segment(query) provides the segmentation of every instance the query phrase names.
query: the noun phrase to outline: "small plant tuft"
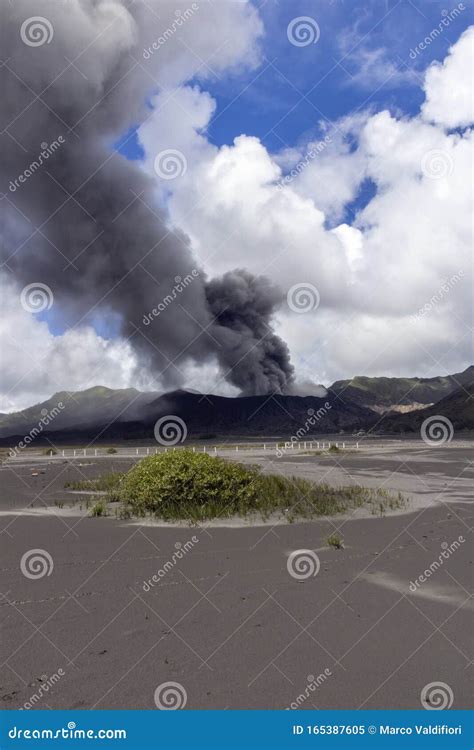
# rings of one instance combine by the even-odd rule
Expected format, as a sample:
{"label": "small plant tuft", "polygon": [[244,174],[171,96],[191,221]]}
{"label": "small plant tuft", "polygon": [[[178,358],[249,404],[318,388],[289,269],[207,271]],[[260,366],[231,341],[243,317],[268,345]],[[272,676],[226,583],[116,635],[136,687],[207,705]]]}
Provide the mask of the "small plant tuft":
{"label": "small plant tuft", "polygon": [[99,500],[91,507],[90,512],[90,516],[95,517],[107,516],[107,505],[103,500]]}
{"label": "small plant tuft", "polygon": [[123,478],[124,474],[121,472],[112,472],[101,475],[99,478],[74,481],[69,481],[64,484],[65,488],[78,491],[82,490],[86,491],[109,492],[118,488]]}
{"label": "small plant tuft", "polygon": [[327,537],[326,542],[329,546],[335,549],[344,549],[344,542],[342,538],[337,534],[332,534]]}

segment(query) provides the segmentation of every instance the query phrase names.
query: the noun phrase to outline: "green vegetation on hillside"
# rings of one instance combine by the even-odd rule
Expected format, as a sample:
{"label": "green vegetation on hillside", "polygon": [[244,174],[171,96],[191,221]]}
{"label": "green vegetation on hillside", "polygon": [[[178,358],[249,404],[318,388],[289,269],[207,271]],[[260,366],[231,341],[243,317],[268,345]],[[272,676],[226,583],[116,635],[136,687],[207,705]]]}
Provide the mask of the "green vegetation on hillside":
{"label": "green vegetation on hillside", "polygon": [[115,390],[104,386],[95,386],[82,391],[71,392],[63,391],[57,392],[49,399],[18,412],[0,414],[0,434],[24,434],[27,428],[38,426],[41,420],[49,417],[49,424],[45,426],[45,431],[54,431],[65,428],[72,429],[78,429],[82,426],[91,423],[96,423],[98,418],[105,422],[111,419],[116,419],[119,414],[123,420],[129,415],[134,416],[140,405],[147,404],[159,395],[157,392],[142,393],[134,388],[119,389]]}
{"label": "green vegetation on hillside", "polygon": [[361,405],[370,406],[375,404],[389,406],[415,403],[426,404],[435,403],[448,396],[461,386],[470,382],[474,376],[474,367],[470,366],[464,372],[453,375],[425,378],[370,377],[358,376],[348,380],[336,381],[330,389],[336,393],[344,395],[348,400],[352,400]]}

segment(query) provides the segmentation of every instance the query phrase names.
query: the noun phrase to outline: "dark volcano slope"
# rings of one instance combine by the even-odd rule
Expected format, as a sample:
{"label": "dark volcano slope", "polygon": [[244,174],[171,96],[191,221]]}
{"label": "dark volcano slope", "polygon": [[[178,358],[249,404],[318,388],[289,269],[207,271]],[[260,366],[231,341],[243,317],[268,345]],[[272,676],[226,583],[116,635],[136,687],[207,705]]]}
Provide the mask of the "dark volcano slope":
{"label": "dark volcano slope", "polygon": [[[105,442],[112,440],[133,439],[154,441],[154,425],[160,417],[177,416],[185,422],[188,436],[195,439],[241,437],[280,437],[288,439],[298,433],[298,437],[303,440],[317,434],[348,432],[362,429],[367,430],[378,422],[379,417],[370,410],[341,398],[330,390],[324,398],[274,395],[230,398],[179,391],[168,393],[141,405],[139,419],[123,421],[123,414],[117,415],[117,419],[101,419],[101,413],[97,414],[97,424],[87,426],[61,425],[60,429],[55,429],[55,422],[35,438],[34,445],[49,439],[54,443]],[[15,430],[14,436],[1,439],[2,444],[13,445],[25,435]]]}

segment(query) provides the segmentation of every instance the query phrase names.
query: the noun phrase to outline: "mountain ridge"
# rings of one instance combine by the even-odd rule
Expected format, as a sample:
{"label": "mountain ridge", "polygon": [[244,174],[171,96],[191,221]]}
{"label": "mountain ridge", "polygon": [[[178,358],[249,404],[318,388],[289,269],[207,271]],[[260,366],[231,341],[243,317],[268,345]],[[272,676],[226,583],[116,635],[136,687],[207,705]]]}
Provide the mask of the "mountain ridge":
{"label": "mountain ridge", "polygon": [[[211,436],[265,436],[312,435],[330,433],[377,432],[405,433],[418,429],[424,418],[440,412],[452,420],[455,429],[474,429],[474,413],[471,394],[474,390],[474,367],[470,366],[462,373],[434,378],[354,378],[349,381],[338,381],[328,389],[326,397],[281,395],[227,397],[181,390],[164,393],[140,391],[136,388],[114,389],[99,385],[77,392],[59,391],[49,399],[19,412],[0,415],[0,439],[4,444],[20,441],[25,434],[36,428],[35,440],[50,439],[54,441],[95,440],[100,433],[101,440],[138,439],[154,439],[154,425],[158,419],[173,414],[185,422],[188,435],[202,439]],[[401,394],[408,381],[409,387],[417,384],[436,401],[428,406],[419,402],[413,411],[406,402],[406,391]],[[394,396],[399,397],[398,410],[393,408]],[[461,385],[453,390],[453,384]]]}
{"label": "mountain ridge", "polygon": [[334,391],[359,404],[372,408],[380,413],[384,413],[391,410],[396,411],[403,411],[403,407],[412,406],[419,409],[431,406],[452,393],[460,387],[469,383],[474,379],[474,366],[472,365],[461,372],[451,375],[428,378],[412,377],[408,378],[356,376],[349,380],[338,380],[330,387]]}

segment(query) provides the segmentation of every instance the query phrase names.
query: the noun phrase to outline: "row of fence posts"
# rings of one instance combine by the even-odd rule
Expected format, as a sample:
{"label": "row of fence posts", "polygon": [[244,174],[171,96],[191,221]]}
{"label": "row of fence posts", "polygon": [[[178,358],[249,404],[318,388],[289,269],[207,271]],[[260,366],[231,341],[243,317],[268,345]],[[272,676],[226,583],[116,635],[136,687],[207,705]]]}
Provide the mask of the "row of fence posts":
{"label": "row of fence posts", "polygon": [[[327,442],[329,443],[315,441],[315,450],[324,450],[333,447],[345,449],[345,442]],[[275,443],[274,449],[269,444],[268,449],[276,452],[280,449],[287,450],[295,450],[295,442],[287,443]],[[302,443],[296,443],[296,450],[313,450],[313,442],[306,441]],[[87,457],[87,449],[83,449],[73,449],[73,457],[82,456]],[[145,448],[147,456],[151,454],[157,454],[159,448]],[[97,458],[100,449],[95,448],[93,455]],[[203,453],[207,453],[209,451],[205,445],[201,448]],[[214,454],[218,453],[218,447],[214,445],[213,450]],[[136,456],[140,455],[140,449],[136,447]],[[192,452],[194,453],[199,450],[193,445]],[[267,444],[263,444],[263,450],[267,451]],[[239,452],[239,446],[235,445],[235,452]],[[356,450],[359,450],[359,441],[355,446]],[[62,457],[65,457],[65,450],[62,450]],[[168,451],[168,447],[164,447],[164,453]],[[172,451],[176,451],[176,447],[172,447]],[[241,449],[245,450],[245,446],[240,446]],[[221,450],[226,450],[225,445]],[[209,448],[210,453],[212,448]]]}

